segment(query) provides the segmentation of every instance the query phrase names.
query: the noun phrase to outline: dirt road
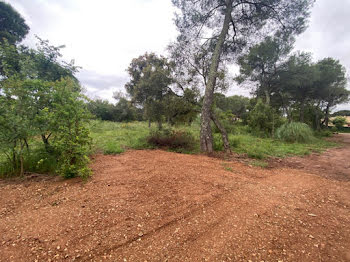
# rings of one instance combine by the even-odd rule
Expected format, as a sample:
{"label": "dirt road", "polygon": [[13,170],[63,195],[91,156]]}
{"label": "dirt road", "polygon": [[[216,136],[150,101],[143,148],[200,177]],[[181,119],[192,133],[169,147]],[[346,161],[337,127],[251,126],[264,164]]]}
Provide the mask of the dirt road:
{"label": "dirt road", "polygon": [[[327,174],[331,169],[326,168],[314,169],[285,167],[268,169],[250,167],[238,162],[230,162],[198,155],[185,155],[155,150],[157,151],[131,151],[118,156],[96,156],[92,165],[95,174],[90,181],[83,183],[79,179],[63,181],[52,178],[33,177],[22,181],[0,181],[0,261],[190,261],[350,261],[350,184],[349,180],[350,170],[343,168],[341,178]],[[337,151],[318,157],[322,161],[334,156]],[[350,153],[350,143],[337,158]],[[348,166],[349,160],[333,164]],[[315,158],[315,163],[324,165]]]}
{"label": "dirt road", "polygon": [[302,158],[298,157],[292,157],[284,159],[284,160],[276,165],[276,167],[280,167],[282,165],[293,168],[301,169],[307,172],[329,178],[334,179],[341,181],[350,181],[350,132],[345,134],[339,134],[331,138],[331,140],[338,142],[343,145],[341,148],[330,149],[325,152],[321,154],[313,154],[307,157]]}

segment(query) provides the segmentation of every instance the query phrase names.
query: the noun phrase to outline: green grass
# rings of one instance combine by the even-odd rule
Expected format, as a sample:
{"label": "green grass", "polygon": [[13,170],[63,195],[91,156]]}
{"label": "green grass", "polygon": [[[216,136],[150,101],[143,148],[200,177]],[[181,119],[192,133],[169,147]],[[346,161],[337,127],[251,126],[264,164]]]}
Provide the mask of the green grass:
{"label": "green grass", "polygon": [[[120,123],[105,121],[93,120],[90,125],[91,135],[93,141],[92,150],[93,153],[97,152],[101,152],[105,154],[119,154],[129,149],[152,149],[155,147],[148,144],[147,141],[150,131],[155,129],[157,125],[153,124],[150,129],[147,122],[142,122]],[[189,126],[177,126],[175,129],[189,132],[194,136],[196,140],[199,139],[199,128],[197,125]],[[196,145],[191,151],[185,150],[174,150],[178,152],[193,154],[194,153],[199,153],[199,143],[196,143]],[[168,128],[169,126],[165,124],[163,128]]]}
{"label": "green grass", "polygon": [[128,149],[140,149],[151,148],[147,143],[146,139],[149,134],[149,130],[146,122],[120,123],[111,122],[107,121],[100,121],[96,120],[91,122],[90,126],[92,141],[93,141],[92,148],[93,153],[97,152],[101,152],[105,154],[119,154],[123,152]]}
{"label": "green grass", "polygon": [[[296,155],[301,156],[309,154],[313,152],[320,152],[337,144],[329,142],[321,138],[316,138],[308,143],[291,143],[269,138],[260,138],[244,132],[245,128],[239,128],[237,134],[229,134],[230,143],[233,151],[240,154],[245,154],[251,158],[261,160],[270,157],[284,157]],[[123,152],[128,149],[148,149],[153,147],[147,144],[147,140],[150,130],[146,122],[120,123],[101,121],[91,121],[91,135],[93,139],[93,152],[102,152],[105,154],[118,154]],[[199,125],[196,123],[191,126],[179,126],[174,128],[191,133],[197,141],[196,146],[191,152],[183,151],[186,153],[199,153]],[[223,150],[220,134],[214,134],[214,150]],[[152,128],[155,128],[154,123]]]}
{"label": "green grass", "polygon": [[253,136],[248,134],[244,135],[229,135],[229,139],[233,148],[231,149],[235,152],[241,154],[247,154],[248,157],[256,159],[264,159],[268,157],[284,157],[296,155],[299,156],[307,155],[313,152],[320,152],[328,148],[337,145],[334,143],[326,141],[321,138],[314,138],[311,142],[307,143],[292,143],[284,142],[279,140],[268,138],[261,138]]}

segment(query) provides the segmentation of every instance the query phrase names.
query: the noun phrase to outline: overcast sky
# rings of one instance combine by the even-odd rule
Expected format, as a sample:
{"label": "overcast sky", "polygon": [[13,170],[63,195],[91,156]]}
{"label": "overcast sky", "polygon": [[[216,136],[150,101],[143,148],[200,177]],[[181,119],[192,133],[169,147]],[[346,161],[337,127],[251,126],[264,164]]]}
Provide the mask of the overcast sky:
{"label": "overcast sky", "polygon": [[[31,29],[25,43],[33,46],[35,35],[48,40],[54,45],[67,45],[63,52],[65,60],[75,59],[76,64],[83,68],[78,75],[79,79],[90,97],[98,97],[112,101],[112,95],[114,91],[124,91],[124,85],[128,80],[126,69],[133,58],[148,52],[163,54],[168,43],[175,39],[177,33],[173,22],[174,10],[170,0],[131,0],[125,1],[103,0],[7,0],[26,20]],[[348,28],[350,24],[350,0],[317,0],[312,11],[309,27],[306,32],[299,36],[296,45],[296,50],[312,52],[315,60],[331,57],[338,59],[347,69],[350,74],[350,32]],[[236,87],[232,87],[228,94],[235,94],[248,95],[250,91]],[[350,105],[341,105],[338,109],[350,109]]]}

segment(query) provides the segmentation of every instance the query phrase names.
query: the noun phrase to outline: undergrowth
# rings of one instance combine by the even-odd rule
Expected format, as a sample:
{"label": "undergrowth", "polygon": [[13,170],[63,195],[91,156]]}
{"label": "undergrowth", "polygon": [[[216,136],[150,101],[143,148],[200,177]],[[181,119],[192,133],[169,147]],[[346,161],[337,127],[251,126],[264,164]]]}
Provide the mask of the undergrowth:
{"label": "undergrowth", "polygon": [[[200,153],[199,142],[199,123],[196,123],[191,126],[184,126],[170,127],[164,124],[164,132],[155,131],[155,125],[149,129],[147,122],[119,123],[95,120],[91,122],[89,127],[92,139],[92,145],[90,154],[100,153],[107,154],[119,154],[131,149],[148,149],[161,148],[177,152],[194,154]],[[239,154],[243,154],[258,161],[252,165],[265,166],[263,160],[269,157],[303,156],[315,152],[320,152],[337,144],[322,139],[322,137],[331,135],[328,132],[322,132],[317,134],[314,139],[306,143],[291,143],[282,141],[277,139],[257,137],[249,133],[249,129],[244,126],[237,125],[232,129],[232,133],[229,133],[229,139],[232,151]],[[56,158],[47,154],[40,140],[30,142],[35,144],[26,154],[25,168],[30,172],[54,174],[57,167]],[[15,173],[7,163],[6,155],[0,153],[0,178],[4,174],[10,175]],[[220,134],[214,133],[214,149],[218,151],[224,151]]]}
{"label": "undergrowth", "polygon": [[[146,122],[120,123],[101,121],[92,121],[91,126],[91,135],[93,139],[93,146],[94,152],[101,152],[105,154],[118,154],[123,152],[128,149],[149,149],[157,147],[167,147],[171,150],[187,153],[200,153],[199,144],[199,123],[192,124],[192,126],[180,126],[171,128],[165,124],[163,132],[155,131],[155,125],[149,129]],[[319,152],[337,144],[326,141],[319,136],[306,143],[289,143],[277,139],[257,137],[249,133],[249,129],[245,126],[237,124],[229,135],[229,139],[232,151],[241,154],[245,154],[249,157],[256,159],[264,159],[270,157],[283,157],[295,155],[303,156],[314,152]],[[150,133],[157,134],[157,140],[166,132],[175,134],[179,134],[191,137],[194,143],[190,148],[181,148],[177,143],[180,141],[175,142],[176,146],[166,146],[163,141],[149,141]],[[214,132],[214,149],[217,151],[224,151],[220,134]]]}

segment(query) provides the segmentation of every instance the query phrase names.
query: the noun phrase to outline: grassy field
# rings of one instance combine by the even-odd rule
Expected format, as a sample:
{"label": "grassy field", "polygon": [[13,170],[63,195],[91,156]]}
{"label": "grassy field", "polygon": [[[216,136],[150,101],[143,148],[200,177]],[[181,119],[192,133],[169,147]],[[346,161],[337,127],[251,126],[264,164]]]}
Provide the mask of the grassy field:
{"label": "grassy field", "polygon": [[[264,159],[270,157],[284,157],[294,155],[306,155],[312,152],[320,152],[325,149],[337,145],[320,138],[316,138],[309,143],[288,143],[269,138],[260,138],[247,133],[244,128],[237,128],[233,133],[229,134],[230,143],[233,151],[240,154],[245,154],[249,157],[256,159]],[[135,149],[154,148],[147,143],[147,138],[150,132],[146,122],[122,123],[118,123],[103,121],[91,121],[91,135],[93,139],[93,152],[101,152],[105,154],[116,154],[121,153],[128,149]],[[175,127],[175,129],[190,132],[196,141],[196,145],[193,150],[185,153],[199,153],[199,125],[196,123],[191,126],[183,126]],[[223,150],[221,139],[221,135],[216,133],[214,136],[214,146],[215,150]],[[155,129],[154,123],[150,130]],[[166,124],[164,128],[169,128]]]}

